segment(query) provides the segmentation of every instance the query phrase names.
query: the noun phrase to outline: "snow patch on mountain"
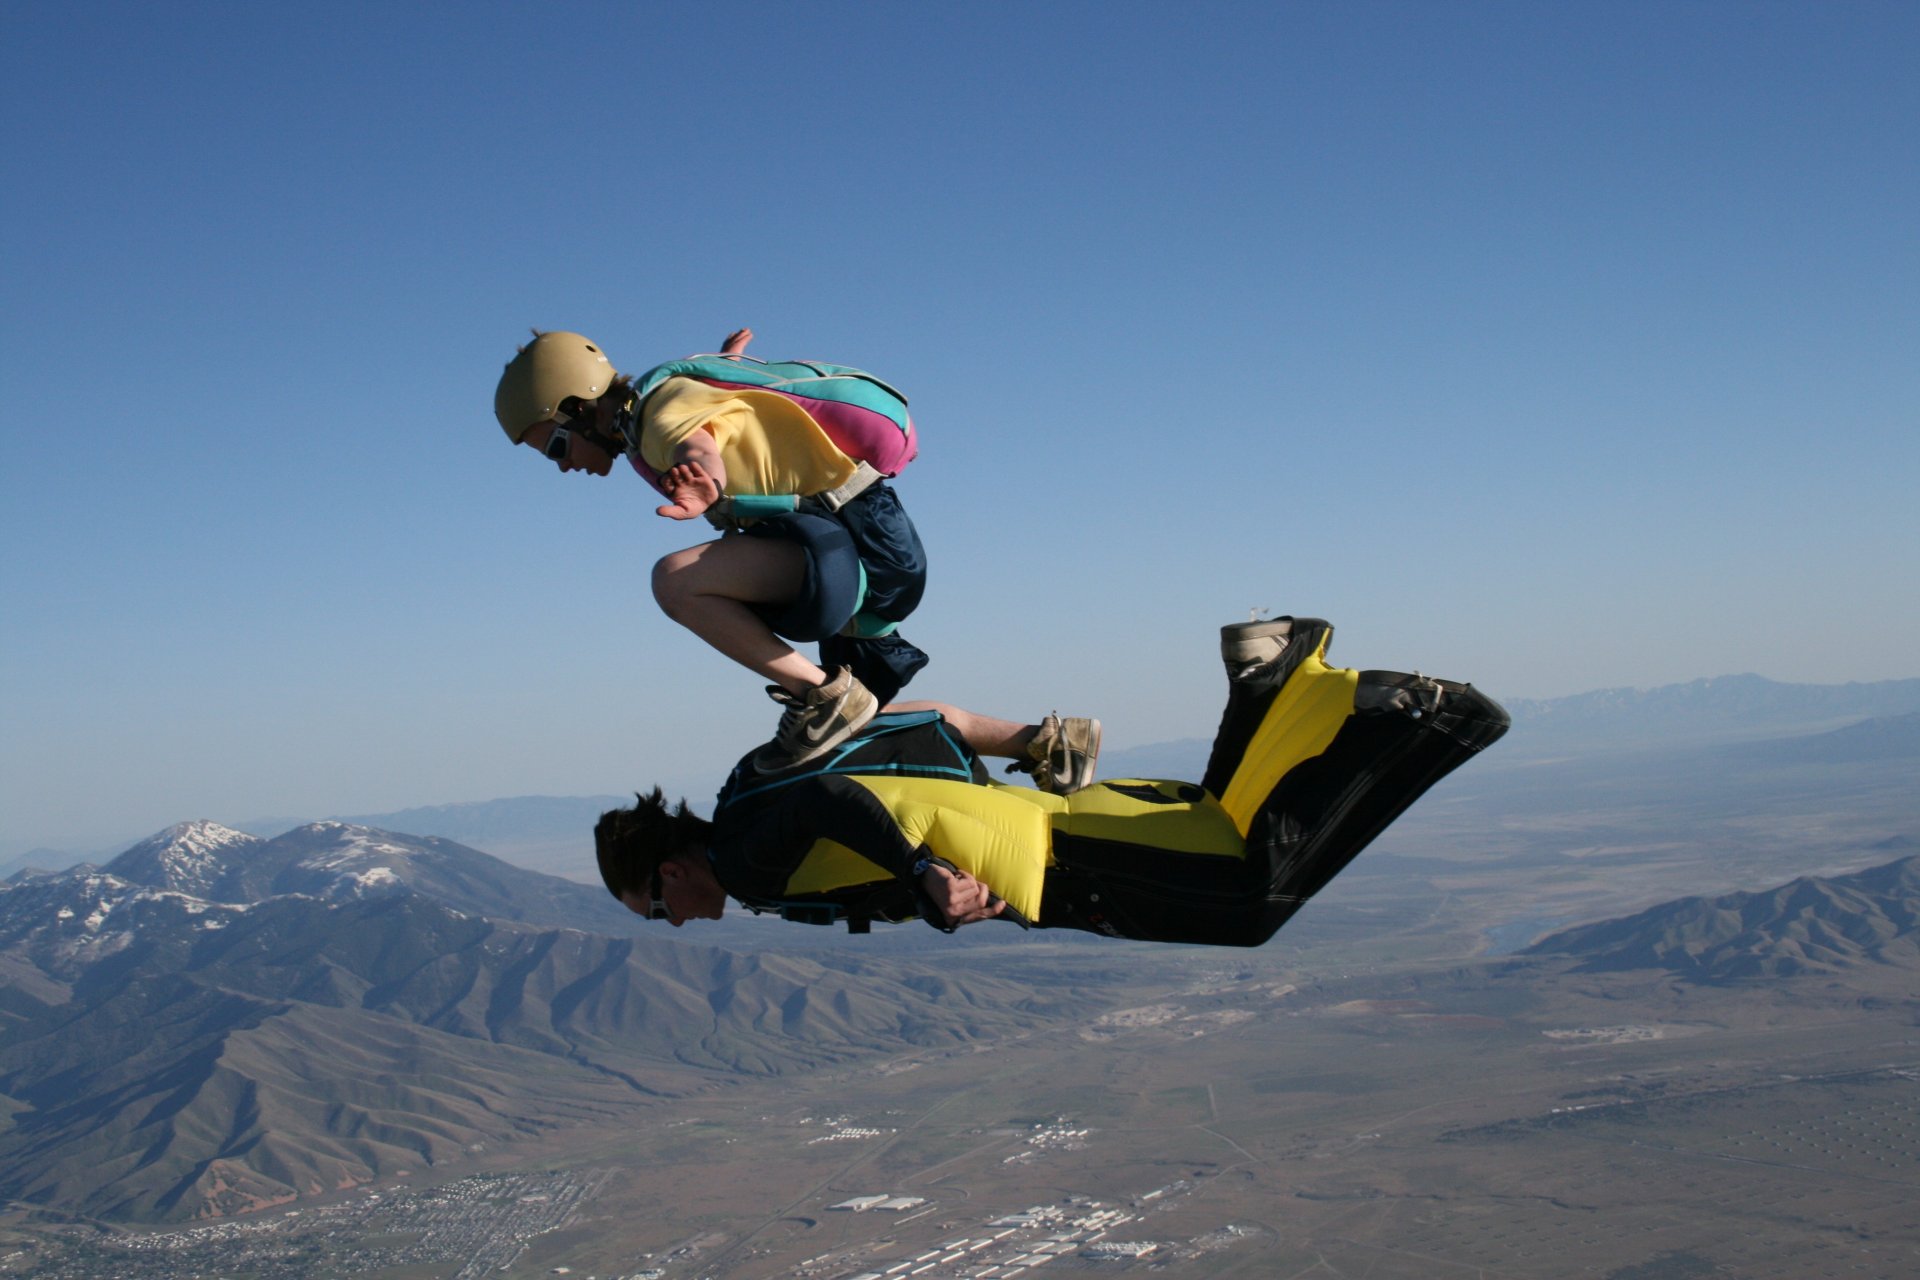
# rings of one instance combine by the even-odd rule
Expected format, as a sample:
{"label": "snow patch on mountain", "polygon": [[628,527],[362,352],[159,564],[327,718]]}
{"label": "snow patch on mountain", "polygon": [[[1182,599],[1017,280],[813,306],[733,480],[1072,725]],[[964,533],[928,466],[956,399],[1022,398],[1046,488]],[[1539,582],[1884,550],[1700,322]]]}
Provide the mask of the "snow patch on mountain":
{"label": "snow patch on mountain", "polygon": [[233,854],[265,843],[259,838],[210,821],[196,820],[174,825],[125,851],[108,868],[129,881],[206,897],[233,861]]}
{"label": "snow patch on mountain", "polygon": [[298,865],[307,869],[326,871],[344,870],[369,860],[381,859],[397,861],[404,865],[420,851],[389,839],[387,834],[373,829],[335,822],[313,823],[302,831],[325,837],[333,842],[332,847],[314,850],[301,857]]}
{"label": "snow patch on mountain", "polygon": [[329,896],[334,898],[359,897],[369,893],[405,888],[405,882],[388,866],[377,866],[361,871],[348,870],[340,874],[331,888]]}
{"label": "snow patch on mountain", "polygon": [[93,871],[52,879],[38,880],[0,890],[0,947],[23,947],[48,973],[70,975],[132,946],[147,929],[186,926],[220,928],[248,907],[236,904],[216,904],[177,890],[141,884],[104,871]]}

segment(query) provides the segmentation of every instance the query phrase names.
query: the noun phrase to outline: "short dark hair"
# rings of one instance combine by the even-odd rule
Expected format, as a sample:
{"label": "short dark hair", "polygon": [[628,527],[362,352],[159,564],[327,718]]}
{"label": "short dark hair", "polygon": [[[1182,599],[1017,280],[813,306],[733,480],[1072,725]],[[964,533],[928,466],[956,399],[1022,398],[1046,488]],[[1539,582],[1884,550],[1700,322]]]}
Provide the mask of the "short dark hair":
{"label": "short dark hair", "polygon": [[659,865],[684,848],[706,845],[713,824],[693,813],[683,797],[672,810],[658,785],[648,794],[637,793],[633,807],[604,811],[594,829],[596,855],[602,878],[613,897],[622,898],[626,892],[644,890]]}

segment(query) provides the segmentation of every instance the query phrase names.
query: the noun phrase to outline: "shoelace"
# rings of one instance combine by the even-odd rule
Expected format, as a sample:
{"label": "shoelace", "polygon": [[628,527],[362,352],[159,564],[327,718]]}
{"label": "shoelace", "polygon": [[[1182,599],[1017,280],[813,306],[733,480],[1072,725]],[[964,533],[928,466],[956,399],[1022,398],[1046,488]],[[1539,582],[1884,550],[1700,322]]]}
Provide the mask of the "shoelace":
{"label": "shoelace", "polygon": [[773,738],[774,742],[782,746],[790,745],[790,740],[804,720],[808,710],[805,699],[797,697],[777,685],[768,685],[767,691],[770,698],[784,708]]}
{"label": "shoelace", "polygon": [[1052,734],[1044,757],[1035,763],[1033,774],[1037,784],[1043,789],[1049,789],[1060,782],[1071,758],[1064,726],[1056,711],[1051,713],[1042,721],[1042,735]]}
{"label": "shoelace", "polygon": [[[1050,769],[1051,746],[1048,758],[1036,758],[1016,759],[1006,765],[1003,772],[1028,774],[1038,782],[1043,780],[1042,770]],[[1042,721],[1034,741],[1039,741],[1046,736],[1050,722],[1055,736],[1054,746],[1064,748],[1064,737],[1058,717],[1055,711]],[[1031,743],[1027,749],[1031,752]]]}

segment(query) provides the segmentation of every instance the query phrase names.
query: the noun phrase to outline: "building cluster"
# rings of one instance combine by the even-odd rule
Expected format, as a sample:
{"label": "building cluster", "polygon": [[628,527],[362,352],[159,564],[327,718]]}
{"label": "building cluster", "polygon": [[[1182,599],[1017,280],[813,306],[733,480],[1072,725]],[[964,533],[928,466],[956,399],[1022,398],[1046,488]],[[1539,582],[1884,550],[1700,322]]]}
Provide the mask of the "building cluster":
{"label": "building cluster", "polygon": [[[931,1246],[891,1238],[811,1258],[793,1272],[801,1280],[1009,1280],[1026,1280],[1033,1269],[1061,1259],[1119,1269],[1134,1264],[1157,1268],[1177,1259],[1231,1246],[1245,1235],[1244,1228],[1227,1226],[1194,1240],[1114,1239],[1113,1234],[1130,1223],[1137,1234],[1144,1217],[1194,1189],[1194,1184],[1183,1178],[1131,1197],[1123,1208],[1079,1195],[992,1217],[973,1230]],[[1023,1157],[1041,1150],[1085,1146],[1091,1132],[1064,1115],[1032,1126],[1022,1133]],[[914,1219],[953,1209],[918,1197],[879,1192],[851,1197],[829,1207],[844,1212],[917,1210]],[[888,1252],[898,1256],[882,1261]],[[951,1231],[951,1219],[942,1222]]]}
{"label": "building cluster", "polygon": [[861,1212],[876,1210],[899,1212],[916,1208],[926,1203],[925,1198],[905,1196],[892,1196],[885,1194],[868,1194],[854,1197],[829,1207],[834,1210]]}
{"label": "building cluster", "polygon": [[842,1126],[829,1133],[808,1140],[808,1145],[828,1142],[877,1138],[893,1132],[895,1130],[858,1126]]}
{"label": "building cluster", "polygon": [[1103,1239],[1111,1229],[1135,1219],[1134,1214],[1092,1201],[1075,1200],[1068,1203],[1041,1205],[994,1219],[981,1232],[958,1237],[887,1265],[847,1276],[845,1280],[908,1280],[911,1276],[934,1280],[1012,1280],[1033,1268],[1063,1257],[1078,1256],[1093,1260],[1137,1260],[1152,1256],[1163,1247],[1155,1241],[1112,1242]]}
{"label": "building cluster", "polygon": [[1037,1155],[1050,1150],[1076,1150],[1085,1148],[1091,1129],[1074,1127],[1066,1117],[1061,1117],[1052,1122],[1034,1124],[1024,1141],[1028,1149],[1003,1158],[1002,1164],[1022,1163],[1034,1159]]}
{"label": "building cluster", "polygon": [[[310,1280],[315,1274],[345,1274],[331,1260],[351,1256],[355,1273],[402,1267],[432,1267],[459,1280],[495,1276],[519,1258],[534,1237],[565,1227],[612,1174],[607,1170],[529,1174],[478,1175],[429,1189],[362,1193],[320,1208],[230,1219],[173,1230],[105,1237],[69,1236],[47,1255],[20,1261],[37,1280],[123,1280],[132,1273],[146,1280],[190,1280],[242,1273],[263,1280]],[[22,1274],[23,1267],[8,1260],[0,1275]]]}

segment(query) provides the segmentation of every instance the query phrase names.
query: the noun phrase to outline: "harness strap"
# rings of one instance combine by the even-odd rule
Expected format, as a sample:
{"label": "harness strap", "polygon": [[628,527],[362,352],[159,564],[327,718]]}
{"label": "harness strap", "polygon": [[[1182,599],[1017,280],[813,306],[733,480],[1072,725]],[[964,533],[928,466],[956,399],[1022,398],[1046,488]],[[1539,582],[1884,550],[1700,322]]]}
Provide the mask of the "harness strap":
{"label": "harness strap", "polygon": [[840,486],[812,495],[751,495],[723,496],[706,510],[706,518],[715,528],[735,528],[740,520],[763,518],[795,512],[830,516],[873,485],[886,477],[869,463],[861,460],[850,478]]}
{"label": "harness strap", "polygon": [[821,926],[844,922],[849,934],[866,934],[871,932],[873,916],[863,909],[827,902],[812,902],[808,903],[743,899],[737,899],[753,914],[775,914],[786,921]]}
{"label": "harness strap", "polygon": [[866,461],[859,461],[853,475],[845,483],[832,489],[800,499],[798,509],[804,511],[816,510],[821,514],[832,514],[884,477],[879,471]]}

